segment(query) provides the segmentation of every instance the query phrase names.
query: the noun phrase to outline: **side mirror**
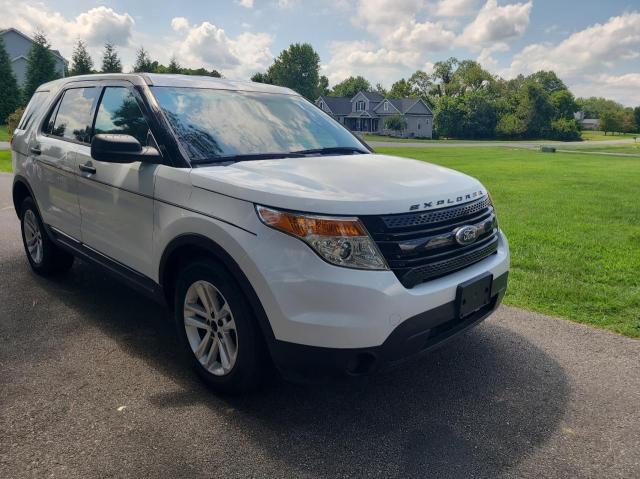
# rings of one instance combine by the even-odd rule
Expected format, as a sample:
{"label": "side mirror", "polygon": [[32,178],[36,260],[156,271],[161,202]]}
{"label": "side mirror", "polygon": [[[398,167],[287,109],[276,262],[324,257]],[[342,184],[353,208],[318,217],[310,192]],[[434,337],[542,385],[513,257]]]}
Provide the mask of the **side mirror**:
{"label": "side mirror", "polygon": [[98,161],[123,164],[136,162],[159,163],[161,159],[160,154],[156,148],[152,147],[142,147],[139,141],[131,135],[119,134],[98,134],[93,137],[91,144],[91,157]]}

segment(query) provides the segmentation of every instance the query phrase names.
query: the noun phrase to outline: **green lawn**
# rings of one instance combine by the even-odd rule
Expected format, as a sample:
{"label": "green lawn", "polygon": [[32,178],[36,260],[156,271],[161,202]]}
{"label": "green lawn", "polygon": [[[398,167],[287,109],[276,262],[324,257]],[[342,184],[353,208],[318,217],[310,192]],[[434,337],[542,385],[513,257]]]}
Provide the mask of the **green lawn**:
{"label": "green lawn", "polygon": [[640,159],[608,156],[585,155],[577,153],[547,154],[529,150],[498,148],[378,148],[377,152],[425,160],[462,171],[478,178],[489,188],[495,201],[501,226],[509,238],[512,255],[512,270],[506,303],[608,329],[633,337],[640,337],[640,202],[638,198],[640,179]]}
{"label": "green lawn", "polygon": [[[579,151],[599,152],[606,153],[620,153],[640,155],[640,142],[636,143],[632,143],[623,145],[603,145],[599,146],[591,144],[589,144],[586,147],[580,146]],[[571,149],[567,146],[566,149]],[[564,149],[566,147],[561,147]]]}
{"label": "green lawn", "polygon": [[11,172],[12,170],[11,151],[9,150],[0,150],[0,172]]}
{"label": "green lawn", "polygon": [[591,131],[586,130],[582,131],[582,140],[589,141],[596,141],[611,140],[629,138],[637,137],[640,138],[640,133],[631,134],[633,133],[615,134],[609,133],[606,135],[601,131]]}
{"label": "green lawn", "polygon": [[0,125],[0,141],[9,141],[10,137],[10,136],[7,130],[7,126],[5,125]]}

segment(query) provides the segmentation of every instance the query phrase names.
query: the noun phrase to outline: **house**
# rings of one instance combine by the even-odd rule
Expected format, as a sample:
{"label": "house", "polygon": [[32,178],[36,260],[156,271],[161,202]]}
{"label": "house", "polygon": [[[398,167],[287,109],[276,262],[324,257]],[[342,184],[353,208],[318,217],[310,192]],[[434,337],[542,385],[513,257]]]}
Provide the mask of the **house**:
{"label": "house", "polygon": [[[20,87],[26,82],[27,58],[32,45],[34,43],[32,39],[15,28],[9,28],[4,30],[0,30],[0,37],[4,40],[4,45],[10,59],[13,72]],[[64,77],[65,67],[68,63],[57,50],[50,50],[53,55],[55,60],[56,70]]]}
{"label": "house", "polygon": [[585,118],[585,112],[579,111],[574,114],[575,121],[577,120],[582,130],[599,130],[599,119],[593,119]]}
{"label": "house", "polygon": [[[355,132],[364,132],[380,134],[392,134],[407,137],[416,137],[431,138],[433,127],[433,114],[430,108],[424,100],[413,98],[389,99],[376,92],[367,92],[361,91],[351,98],[347,97],[336,97],[324,95],[320,96],[315,102],[318,107],[351,130]],[[385,118],[398,114],[404,118],[407,126],[403,131],[398,132],[385,128]]]}

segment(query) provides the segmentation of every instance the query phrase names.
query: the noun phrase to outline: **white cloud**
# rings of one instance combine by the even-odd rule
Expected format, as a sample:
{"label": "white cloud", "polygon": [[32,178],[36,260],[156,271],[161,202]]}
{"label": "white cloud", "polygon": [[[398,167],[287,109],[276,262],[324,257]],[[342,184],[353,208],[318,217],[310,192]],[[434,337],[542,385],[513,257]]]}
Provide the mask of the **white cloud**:
{"label": "white cloud", "polygon": [[323,68],[323,74],[327,75],[331,83],[337,83],[352,75],[363,75],[372,82],[384,81],[392,78],[397,79],[399,70],[420,68],[420,56],[419,52],[391,50],[384,48],[376,48],[371,42],[355,41],[352,42],[334,42],[331,46],[331,60]]}
{"label": "white cloud", "polygon": [[437,16],[446,17],[454,17],[467,16],[475,13],[479,0],[439,0],[435,6],[434,12]]}
{"label": "white cloud", "polygon": [[291,8],[295,5],[296,1],[297,0],[278,0],[277,2],[277,6],[282,9],[286,9]]}
{"label": "white cloud", "polygon": [[513,57],[510,68],[504,72],[508,77],[521,73],[529,73],[541,70],[553,70],[561,76],[573,76],[585,73],[601,71],[623,61],[640,57],[640,12],[633,12],[610,18],[606,23],[594,25],[573,34],[557,44],[549,44],[541,43],[529,45]]}
{"label": "white cloud", "polygon": [[189,28],[189,24],[188,20],[184,17],[176,17],[171,20],[171,28],[175,31],[181,31],[186,30]]}
{"label": "white cloud", "polygon": [[17,6],[8,1],[1,1],[0,6],[3,14],[0,25],[15,27],[27,34],[32,34],[38,30],[44,31],[53,47],[69,53],[78,39],[82,39],[90,46],[102,46],[107,40],[119,46],[125,46],[129,44],[135,22],[133,18],[127,13],[120,14],[110,8],[102,6],[90,9],[70,20],[66,18],[58,12],[49,11],[43,5],[23,4]]}
{"label": "white cloud", "polygon": [[238,3],[242,6],[246,8],[253,8],[254,4],[254,0],[238,0]]}
{"label": "white cloud", "polygon": [[229,37],[223,29],[209,22],[203,22],[190,28],[184,37],[178,40],[175,45],[176,55],[179,61],[185,65],[204,65],[209,68],[215,68],[223,72],[226,76],[246,78],[256,71],[265,69],[273,58],[270,48],[274,38],[266,33],[243,33],[234,38]]}
{"label": "white cloud", "polygon": [[505,42],[520,37],[525,31],[529,24],[532,2],[511,4],[499,6],[496,0],[487,0],[475,19],[464,29],[458,40],[460,44],[472,49],[479,49],[499,43],[506,44]]}
{"label": "white cloud", "polygon": [[621,75],[612,75],[604,74],[588,76],[580,80],[574,84],[570,84],[570,88],[575,95],[581,97],[588,97],[595,96],[609,98],[619,102],[628,106],[636,106],[640,105],[640,73],[629,73]]}

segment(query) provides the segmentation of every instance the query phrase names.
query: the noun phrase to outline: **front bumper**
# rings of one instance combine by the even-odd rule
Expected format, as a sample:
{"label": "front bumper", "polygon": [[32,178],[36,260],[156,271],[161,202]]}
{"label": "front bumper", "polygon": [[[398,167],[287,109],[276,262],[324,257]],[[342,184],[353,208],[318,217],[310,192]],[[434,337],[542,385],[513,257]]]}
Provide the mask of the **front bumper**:
{"label": "front bumper", "polygon": [[361,375],[392,367],[408,359],[430,351],[478,324],[492,314],[499,305],[506,292],[508,273],[504,273],[500,276],[493,279],[491,291],[491,300],[486,306],[462,319],[458,318],[456,302],[452,301],[407,319],[394,329],[381,346],[362,348],[330,348],[311,346],[276,340],[271,346],[272,357],[277,367],[287,379],[298,382],[307,382],[342,375]]}

